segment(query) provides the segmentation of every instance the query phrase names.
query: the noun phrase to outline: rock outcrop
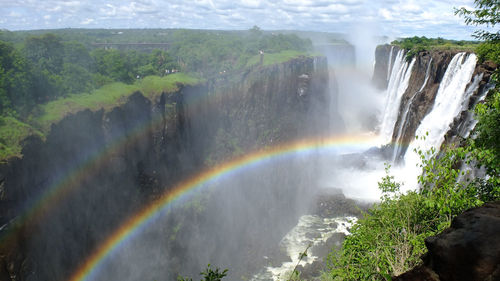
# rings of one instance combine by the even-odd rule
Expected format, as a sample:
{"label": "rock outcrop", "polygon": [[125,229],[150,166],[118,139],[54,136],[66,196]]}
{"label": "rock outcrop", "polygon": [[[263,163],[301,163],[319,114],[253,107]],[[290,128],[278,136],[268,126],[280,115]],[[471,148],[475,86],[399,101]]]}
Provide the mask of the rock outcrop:
{"label": "rock outcrop", "polygon": [[[405,144],[409,144],[415,137],[415,133],[423,119],[433,108],[435,99],[441,82],[451,60],[459,52],[448,50],[437,50],[435,51],[422,51],[415,55],[415,61],[408,84],[399,104],[398,117],[393,130],[392,139],[392,143]],[[481,64],[477,64],[472,79],[466,87],[471,88],[472,92],[469,99],[461,112],[450,125],[450,129],[445,138],[447,143],[459,141],[455,137],[466,137],[474,125],[472,115],[470,111],[473,107],[488,90],[491,73],[497,67],[488,62]],[[376,86],[381,89],[386,89],[389,77],[396,53],[400,50],[398,46],[382,45],[377,47],[376,52],[376,61],[373,81]],[[395,160],[402,158],[406,152],[407,146],[402,145],[394,157]]]}
{"label": "rock outcrop", "polygon": [[[63,280],[113,231],[128,217],[182,180],[188,178],[196,172],[253,149],[293,140],[304,133],[313,135],[321,133],[319,124],[325,124],[328,111],[328,74],[326,58],[301,57],[287,62],[266,67],[258,66],[230,77],[221,77],[196,86],[180,87],[180,91],[160,94],[152,100],[137,92],[128,97],[127,102],[109,111],[82,111],[69,115],[53,126],[46,139],[32,138],[25,141],[22,159],[15,159],[0,167],[0,221],[0,280],[10,280],[5,276],[17,276],[13,280]],[[196,240],[202,245],[210,243],[200,236],[200,225],[216,225],[216,219],[192,211],[180,218],[172,218],[172,225],[183,225],[181,229],[166,228],[165,238],[178,233],[187,233],[184,238]],[[166,267],[172,269],[187,264],[182,260],[191,250],[180,242],[169,244],[167,251],[174,251],[176,258]],[[260,216],[271,218],[294,213],[289,207],[278,204]],[[253,221],[220,225],[220,231],[230,228],[241,229],[241,237],[251,236],[253,232],[244,233],[243,229],[252,228]],[[225,241],[210,241],[213,253],[229,247]],[[195,272],[207,264],[192,264]],[[283,196],[297,196],[291,191]],[[177,275],[160,278],[175,279]],[[282,237],[278,234],[268,234],[274,237]],[[254,212],[263,212],[262,207]],[[270,224],[264,220],[258,223]]]}
{"label": "rock outcrop", "polygon": [[424,280],[435,281],[459,281],[482,280],[489,281],[500,280],[500,234],[500,201],[487,203],[482,206],[468,210],[462,214],[453,219],[451,226],[441,233],[435,236],[427,238],[425,241],[428,251],[423,258],[424,264],[412,270],[397,277],[392,280],[399,281],[420,281]]}
{"label": "rock outcrop", "polygon": [[379,89],[386,89],[388,85],[389,75],[393,64],[396,57],[396,54],[399,49],[400,48],[386,44],[382,45],[376,46],[375,55],[376,63],[374,67],[374,74],[372,80],[375,86]]}

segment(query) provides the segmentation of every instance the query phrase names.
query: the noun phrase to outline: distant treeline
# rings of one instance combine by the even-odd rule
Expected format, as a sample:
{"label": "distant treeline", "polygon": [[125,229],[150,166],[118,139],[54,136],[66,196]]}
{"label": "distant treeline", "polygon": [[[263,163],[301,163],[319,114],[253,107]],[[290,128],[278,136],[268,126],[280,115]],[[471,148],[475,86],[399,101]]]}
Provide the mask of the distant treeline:
{"label": "distant treeline", "polygon": [[[211,77],[216,73],[243,69],[252,57],[256,56],[261,50],[265,53],[273,53],[287,50],[306,51],[312,48],[311,40],[304,40],[292,34],[282,34],[264,33],[255,25],[251,30],[243,31],[165,30],[91,30],[69,29],[43,31],[0,31],[0,116],[8,115],[22,119],[38,105],[71,94],[85,93],[111,82],[133,83],[137,79],[150,75],[162,76],[175,71],[189,72],[201,77]],[[140,49],[123,50],[99,48],[92,43],[169,43],[167,51],[158,49],[145,51]]]}
{"label": "distant treeline", "polygon": [[413,36],[415,37],[404,38],[392,41],[391,44],[399,46],[404,49],[408,50],[407,59],[409,59],[419,52],[426,50],[433,50],[437,49],[442,50],[453,50],[474,52],[477,54],[480,61],[490,60],[499,63],[500,61],[500,51],[497,44],[492,42],[486,42],[463,40],[449,40],[438,37],[439,38],[432,38]]}

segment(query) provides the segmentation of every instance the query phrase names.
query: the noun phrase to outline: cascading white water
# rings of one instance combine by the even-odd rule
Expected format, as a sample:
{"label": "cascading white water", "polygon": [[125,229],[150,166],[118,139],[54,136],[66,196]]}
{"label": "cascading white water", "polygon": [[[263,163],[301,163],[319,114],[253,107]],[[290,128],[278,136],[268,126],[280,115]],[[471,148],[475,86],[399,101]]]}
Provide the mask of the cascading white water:
{"label": "cascading white water", "polygon": [[431,57],[428,64],[426,71],[426,75],[424,81],[422,85],[418,91],[414,93],[407,103],[400,119],[400,123],[397,132],[396,139],[396,143],[394,147],[393,156],[393,162],[396,162],[396,159],[399,155],[401,151],[402,145],[400,145],[400,140],[403,130],[407,123],[407,117],[411,104],[413,103],[416,96],[419,93],[424,89],[428,81],[430,74],[430,69],[432,62],[432,57]]}
{"label": "cascading white water", "polygon": [[[253,276],[252,281],[267,280],[272,280],[276,281],[283,280],[289,280],[289,276],[297,264],[304,265],[312,263],[319,258],[312,254],[316,248],[326,243],[328,239],[336,233],[341,233],[345,235],[349,235],[349,230],[358,219],[355,217],[349,217],[325,218],[315,215],[303,215],[299,220],[297,225],[286,234],[280,243],[281,248],[286,251],[290,259],[276,267],[271,266],[267,267],[261,272]],[[310,247],[305,256],[301,258],[301,254],[309,247]]]}
{"label": "cascading white water", "polygon": [[[420,160],[419,156],[413,151],[417,148],[425,152],[433,147],[437,150],[443,141],[446,133],[448,131],[453,120],[467,105],[467,101],[474,90],[466,91],[466,86],[471,80],[476,64],[477,58],[475,54],[458,53],[453,58],[449,64],[439,87],[432,110],[424,117],[416,131],[415,135],[419,137],[410,143],[409,147],[405,156],[405,166],[411,168],[416,166]],[[421,138],[425,136],[425,139]]]}
{"label": "cascading white water", "polygon": [[390,78],[390,77],[392,62],[392,58],[394,46],[391,46],[391,50],[390,51],[388,65],[386,78],[388,82]]}
{"label": "cascading white water", "polygon": [[415,63],[415,58],[412,59],[411,63],[405,62],[405,54],[404,50],[400,50],[396,56],[389,81],[386,97],[386,101],[384,113],[381,124],[380,135],[384,143],[389,143],[392,138],[394,128],[398,115],[401,99],[408,86],[409,81],[414,63]]}

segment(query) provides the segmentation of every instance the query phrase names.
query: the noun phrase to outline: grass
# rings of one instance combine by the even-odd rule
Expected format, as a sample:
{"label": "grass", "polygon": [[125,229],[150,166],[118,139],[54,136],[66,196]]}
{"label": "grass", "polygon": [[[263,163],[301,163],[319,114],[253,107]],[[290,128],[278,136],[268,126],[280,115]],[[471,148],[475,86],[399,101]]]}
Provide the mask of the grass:
{"label": "grass", "polygon": [[430,45],[429,50],[449,50],[456,51],[471,52],[475,52],[476,48],[477,48],[478,44],[468,44],[460,45],[448,43],[446,44],[437,45],[431,46]]}
{"label": "grass", "polygon": [[42,114],[33,118],[34,122],[38,128],[47,133],[51,124],[60,120],[65,116],[85,109],[89,109],[94,111],[102,109],[108,110],[126,102],[128,97],[136,91],[140,91],[143,95],[152,100],[157,96],[164,92],[174,92],[179,90],[179,85],[193,85],[202,81],[183,73],[176,73],[165,77],[153,76],[149,76],[137,81],[130,85],[119,82],[111,83],[89,93],[71,95],[67,97],[50,102],[41,106]]}
{"label": "grass", "polygon": [[136,91],[140,91],[147,98],[153,100],[163,92],[169,93],[174,92],[179,90],[180,85],[194,85],[203,81],[183,73],[176,73],[164,77],[154,76],[149,76],[137,81],[130,85],[118,82],[108,84],[89,93],[75,94],[64,98],[58,99],[42,105],[35,110],[40,114],[32,113],[28,119],[28,123],[24,123],[12,117],[0,117],[0,163],[5,162],[10,158],[15,157],[21,157],[22,141],[27,137],[31,135],[37,135],[43,138],[45,134],[49,132],[51,124],[55,123],[69,114],[88,109],[95,111],[102,109],[109,110],[126,102],[128,97]]}
{"label": "grass", "polygon": [[[59,121],[69,114],[88,109],[94,111],[102,109],[107,111],[126,102],[129,96],[135,92],[140,91],[147,99],[154,100],[163,92],[171,93],[179,90],[180,85],[196,85],[203,80],[183,73],[176,73],[164,77],[154,76],[148,76],[135,82],[134,84],[127,84],[119,82],[110,83],[89,93],[75,94],[46,103],[36,108],[36,113],[32,113],[28,118],[28,123],[24,123],[12,117],[0,117],[0,162],[5,162],[8,158],[15,157],[21,157],[21,143],[28,135],[38,135],[42,137],[49,132],[51,125]],[[264,53],[263,66],[267,66],[282,63],[300,57],[310,57],[317,54],[295,51],[284,51],[277,53]],[[256,55],[248,60],[247,67],[254,66],[260,62],[260,55]]]}
{"label": "grass", "polygon": [[[293,59],[301,57],[308,57],[313,56],[313,54],[292,50],[285,50],[287,51],[283,51],[276,53],[264,53],[263,66],[267,66],[271,65],[285,62],[290,60]],[[247,63],[247,67],[250,67],[256,65],[260,63],[260,55],[255,55],[249,59]]]}
{"label": "grass", "polygon": [[6,162],[9,158],[14,157],[21,157],[21,153],[22,147],[21,142],[27,137],[31,135],[37,135],[43,137],[42,133],[31,126],[16,119],[12,117],[0,117],[0,163]]}

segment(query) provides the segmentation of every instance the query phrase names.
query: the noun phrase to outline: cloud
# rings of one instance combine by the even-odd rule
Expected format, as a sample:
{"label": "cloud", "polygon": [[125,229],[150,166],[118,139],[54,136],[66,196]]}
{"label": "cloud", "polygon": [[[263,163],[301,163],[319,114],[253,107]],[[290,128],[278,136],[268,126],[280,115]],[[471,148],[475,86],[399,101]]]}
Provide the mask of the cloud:
{"label": "cloud", "polygon": [[350,26],[359,22],[380,26],[379,31],[382,35],[404,34],[433,36],[437,34],[449,38],[469,38],[471,28],[463,24],[463,20],[453,14],[453,8],[463,6],[474,7],[474,0],[446,0],[442,1],[426,0],[257,0],[244,0],[240,1],[224,0],[138,0],[131,1],[115,0],[92,0],[84,1],[46,0],[42,1],[34,0],[0,0],[0,14],[4,15],[0,27],[13,30],[26,29],[73,27],[86,27],[90,24],[94,27],[119,28],[149,27],[176,28],[247,29],[255,24],[264,29],[295,29],[340,32],[347,30]]}
{"label": "cloud", "polygon": [[93,23],[95,20],[91,18],[88,18],[80,22],[80,24],[85,25],[87,25]]}

